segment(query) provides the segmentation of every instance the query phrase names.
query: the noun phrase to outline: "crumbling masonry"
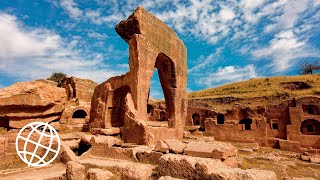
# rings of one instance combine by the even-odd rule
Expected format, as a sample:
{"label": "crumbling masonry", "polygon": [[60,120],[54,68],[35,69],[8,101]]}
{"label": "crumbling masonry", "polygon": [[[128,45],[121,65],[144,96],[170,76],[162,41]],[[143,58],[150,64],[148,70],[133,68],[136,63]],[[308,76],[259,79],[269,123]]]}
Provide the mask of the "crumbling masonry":
{"label": "crumbling masonry", "polygon": [[[126,20],[121,21],[116,27],[117,32],[129,45],[129,61],[130,71],[124,75],[111,78],[96,87],[92,100],[91,117],[90,116],[91,127],[101,128],[116,127],[121,127],[123,140],[127,142],[141,144],[155,144],[159,139],[174,138],[182,138],[187,110],[187,96],[186,92],[187,70],[187,50],[183,43],[178,37],[174,31],[157,18],[139,6],[131,16]],[[148,126],[146,122],[148,118],[147,111],[147,104],[149,97],[150,82],[155,68],[158,68],[160,82],[163,90],[166,103],[168,118],[168,127],[154,127]]]}

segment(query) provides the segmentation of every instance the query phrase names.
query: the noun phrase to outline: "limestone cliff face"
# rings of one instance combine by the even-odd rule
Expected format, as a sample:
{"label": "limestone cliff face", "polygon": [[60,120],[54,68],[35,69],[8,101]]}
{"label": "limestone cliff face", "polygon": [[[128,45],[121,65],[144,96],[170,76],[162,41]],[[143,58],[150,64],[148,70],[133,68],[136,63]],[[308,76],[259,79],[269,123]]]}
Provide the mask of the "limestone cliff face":
{"label": "limestone cliff face", "polygon": [[67,99],[66,90],[63,88],[59,88],[54,82],[45,80],[37,80],[30,82],[20,82],[15,84],[11,86],[0,90],[0,121],[1,126],[9,126],[12,128],[22,128],[26,124],[33,121],[50,122],[58,120],[65,107],[65,103]]}

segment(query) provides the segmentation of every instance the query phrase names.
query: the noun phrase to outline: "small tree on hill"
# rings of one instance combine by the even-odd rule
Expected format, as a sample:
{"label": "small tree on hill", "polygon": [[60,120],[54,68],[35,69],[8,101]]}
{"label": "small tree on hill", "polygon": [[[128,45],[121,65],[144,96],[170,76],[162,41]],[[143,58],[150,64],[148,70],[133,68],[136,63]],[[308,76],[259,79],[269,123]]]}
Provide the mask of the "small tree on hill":
{"label": "small tree on hill", "polygon": [[63,73],[59,72],[56,72],[52,73],[52,75],[48,78],[46,79],[49,80],[59,83],[58,84],[58,86],[61,86],[62,81],[67,75]]}
{"label": "small tree on hill", "polygon": [[317,58],[316,60],[310,61],[310,62],[305,60],[303,61],[299,64],[299,68],[300,74],[313,74],[318,71],[320,70],[320,62]]}

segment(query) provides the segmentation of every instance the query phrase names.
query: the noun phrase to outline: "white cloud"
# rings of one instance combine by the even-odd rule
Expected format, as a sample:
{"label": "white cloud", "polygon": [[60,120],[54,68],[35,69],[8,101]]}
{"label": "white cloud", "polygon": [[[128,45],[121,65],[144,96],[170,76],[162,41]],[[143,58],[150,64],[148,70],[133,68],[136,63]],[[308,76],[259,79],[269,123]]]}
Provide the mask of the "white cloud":
{"label": "white cloud", "polygon": [[255,50],[252,52],[255,57],[260,58],[266,58],[271,60],[272,61],[271,66],[277,71],[284,71],[290,68],[294,63],[293,61],[298,58],[310,57],[314,56],[319,55],[319,52],[308,45],[305,41],[301,40],[291,31],[285,31],[275,35],[273,39],[272,39],[267,47],[265,47]]}
{"label": "white cloud", "polygon": [[89,32],[88,35],[88,37],[93,38],[100,40],[104,40],[108,38],[108,35],[103,33],[91,32]]}
{"label": "white cloud", "polygon": [[33,28],[27,27],[18,21],[16,17],[6,14],[0,14],[0,42],[2,42],[0,45],[0,71],[10,76],[15,76],[19,77],[19,80],[29,80],[39,78],[46,78],[54,71],[62,72],[82,78],[89,78],[99,82],[101,82],[112,76],[120,74],[128,69],[120,68],[115,70],[103,62],[104,58],[101,54],[93,53],[85,54],[80,51],[82,50],[75,50],[78,39],[76,38],[69,42],[64,39],[59,35],[46,29]]}
{"label": "white cloud", "polygon": [[256,9],[261,7],[264,4],[265,0],[242,0],[240,3],[241,8],[244,14],[244,16],[243,16],[246,21],[250,23],[257,23],[261,16],[257,13],[255,13]]}
{"label": "white cloud", "polygon": [[211,65],[216,64],[216,62],[218,62],[219,55],[220,56],[223,49],[223,47],[220,47],[216,49],[214,53],[210,54],[207,56],[206,57],[202,56],[200,56],[196,61],[197,63],[198,64],[188,70],[188,73],[197,73],[205,68],[210,64]]}
{"label": "white cloud", "polygon": [[251,64],[248,65],[243,67],[233,66],[220,67],[213,73],[199,79],[198,83],[202,85],[206,85],[208,87],[216,86],[232,82],[242,81],[247,79],[254,78],[258,76],[256,72],[255,67]]}
{"label": "white cloud", "polygon": [[78,8],[78,6],[76,2],[73,1],[75,0],[61,0],[60,4],[65,10],[71,18],[76,19],[80,18],[83,14],[83,11],[82,10]]}
{"label": "white cloud", "polygon": [[[85,9],[84,13],[73,0],[62,0],[61,3],[72,18],[82,16],[81,20],[87,21],[99,25],[104,24],[110,27],[114,27],[120,20],[127,18],[138,5],[141,5],[154,14],[178,32],[185,35],[191,35],[199,39],[199,38],[209,43],[214,44],[226,38],[233,37],[232,40],[237,40],[244,39],[249,42],[251,38],[255,41],[257,37],[251,37],[258,34],[256,26],[259,22],[263,22],[265,28],[264,33],[271,33],[277,30],[287,30],[293,27],[299,20],[300,16],[308,7],[310,12],[316,10],[310,6],[318,5],[320,0],[279,0],[275,1],[265,0],[231,0],[225,1],[203,0],[157,0],[153,1],[145,0],[132,0],[123,2],[115,0],[104,1],[98,0],[94,1],[100,6],[96,9]],[[268,21],[259,21],[265,17]]]}
{"label": "white cloud", "polygon": [[299,14],[303,12],[308,8],[308,3],[311,1],[309,0],[293,0],[285,4],[283,11],[283,15],[279,16],[277,24],[278,24],[279,28],[286,29],[288,29],[294,27],[295,24],[299,18]]}
{"label": "white cloud", "polygon": [[[132,0],[124,2],[115,0],[105,1],[96,1],[100,6],[96,9],[85,9],[82,20],[101,25],[101,24],[113,27],[119,21],[128,17],[138,5],[142,5],[150,12],[154,14],[181,35],[205,41],[210,44],[222,44],[227,48],[232,46],[231,51],[244,54],[253,55],[252,59],[270,59],[272,67],[278,71],[285,71],[293,65],[293,60],[297,58],[310,56],[316,54],[312,49],[308,41],[311,36],[318,32],[320,21],[319,0],[231,0],[225,1],[203,0],[157,0],[153,1],[145,0]],[[189,69],[189,73],[200,72],[211,64],[220,61],[218,54],[212,54],[205,57],[200,58],[198,64]],[[79,7],[74,3],[69,3],[73,7]],[[273,37],[272,41],[265,41]],[[280,34],[284,32],[292,34]]]}
{"label": "white cloud", "polygon": [[114,24],[125,18],[124,17],[121,13],[119,14],[113,13],[109,15],[103,16],[99,10],[97,10],[87,9],[85,12],[85,17],[89,19],[89,21],[95,24],[101,25],[102,24],[106,24],[110,27],[114,26]]}
{"label": "white cloud", "polygon": [[235,18],[235,14],[234,13],[231,9],[227,8],[222,8],[219,14],[221,19],[224,19],[222,20],[227,21],[231,20]]}
{"label": "white cloud", "polygon": [[8,58],[7,59],[24,56],[28,57],[33,56],[42,56],[51,50],[55,50],[59,48],[61,41],[61,37],[45,29],[36,29],[28,32],[24,32],[19,29],[19,25],[16,21],[16,17],[5,14],[0,14],[0,38],[2,43],[0,45],[0,59]]}
{"label": "white cloud", "polygon": [[251,9],[251,10],[259,7],[266,1],[264,0],[242,0],[240,4],[241,4],[247,9]]}

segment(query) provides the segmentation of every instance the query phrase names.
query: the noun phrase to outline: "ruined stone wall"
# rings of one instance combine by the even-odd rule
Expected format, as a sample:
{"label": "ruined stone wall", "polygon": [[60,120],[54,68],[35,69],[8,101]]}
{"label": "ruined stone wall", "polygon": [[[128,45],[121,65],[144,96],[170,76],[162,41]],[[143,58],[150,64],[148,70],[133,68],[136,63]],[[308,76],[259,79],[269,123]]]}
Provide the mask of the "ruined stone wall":
{"label": "ruined stone wall", "polygon": [[148,121],[167,121],[169,116],[167,112],[165,104],[164,104],[161,102],[154,102],[149,100],[147,105]]}
{"label": "ruined stone wall", "polygon": [[197,125],[197,116],[199,116],[199,122],[200,128],[205,128],[204,121],[207,119],[205,118],[214,117],[218,114],[214,111],[209,109],[198,108],[194,107],[188,107],[188,112],[186,120],[186,126],[193,126]]}
{"label": "ruined stone wall", "polygon": [[286,139],[287,137],[287,125],[290,124],[289,109],[289,103],[290,102],[286,101],[285,102],[279,105],[267,106],[266,108],[266,112],[265,114],[266,120],[269,125],[267,128],[267,138],[275,138]]}
{"label": "ruined stone wall", "polygon": [[[157,18],[139,6],[132,15],[126,20],[122,21],[117,25],[116,30],[121,37],[129,44],[129,62],[130,70],[127,74],[109,79],[105,82],[96,87],[92,100],[91,116],[90,120],[92,127],[103,127],[103,128],[123,126],[123,137],[126,142],[132,142],[140,144],[154,144],[158,139],[169,138],[182,138],[184,125],[184,120],[186,116],[187,108],[186,83],[187,79],[187,63],[186,58],[187,52],[185,46],[172,29],[167,26]],[[155,128],[145,125],[148,118],[147,109],[147,103],[151,78],[153,75],[154,68],[158,68],[160,82],[165,96],[168,118],[168,128]]]}
{"label": "ruined stone wall", "polygon": [[72,100],[72,99],[76,98],[80,101],[85,102],[91,102],[94,90],[97,85],[94,81],[87,79],[82,79],[78,78],[71,76],[73,77],[68,77],[63,80],[62,83],[62,88],[63,86],[66,90],[67,96],[68,96],[68,100]]}
{"label": "ruined stone wall", "polygon": [[[289,108],[290,118],[291,124],[287,126],[287,138],[288,140],[297,141],[299,142],[301,147],[309,147],[320,148],[320,129],[316,129],[320,124],[320,115],[317,113],[311,113],[305,112],[303,106],[307,105],[311,105],[316,106],[319,110],[320,104],[320,98],[318,97],[313,96],[309,96],[307,97],[297,98],[296,100],[295,107],[291,107]],[[310,128],[309,130],[313,130],[313,132],[307,132],[304,134],[300,131],[303,130],[302,125],[305,120],[314,120],[314,121],[313,125],[311,122],[312,129]]]}
{"label": "ruined stone wall", "polygon": [[[199,108],[189,108],[188,117],[191,114],[198,113],[207,118],[204,122],[205,130],[204,134],[208,136],[214,136],[216,140],[227,141],[250,142],[257,142],[262,145],[282,148],[286,148],[284,144],[296,144],[304,148],[312,147],[315,148],[320,148],[320,98],[315,96],[308,96],[286,101],[280,104],[264,107],[258,107],[252,108],[236,106],[232,109],[227,111],[223,114],[224,118],[224,124],[219,123],[218,113],[212,116],[206,114],[207,110]],[[252,120],[252,124],[248,130],[245,124],[240,123],[244,120]],[[186,125],[192,125],[192,121],[190,119],[186,119]],[[298,149],[294,151],[300,151],[299,147]]]}
{"label": "ruined stone wall", "polygon": [[[210,136],[214,136],[216,140],[227,141],[250,142],[258,142],[264,145],[266,141],[267,129],[268,124],[266,123],[265,118],[262,116],[264,111],[260,108],[254,109],[235,107],[234,109],[230,110],[225,114],[224,113],[225,120],[223,124],[218,124],[218,117],[211,118],[207,118],[205,122],[205,135]],[[243,120],[247,121],[247,120],[252,122],[248,125],[242,124]]]}

